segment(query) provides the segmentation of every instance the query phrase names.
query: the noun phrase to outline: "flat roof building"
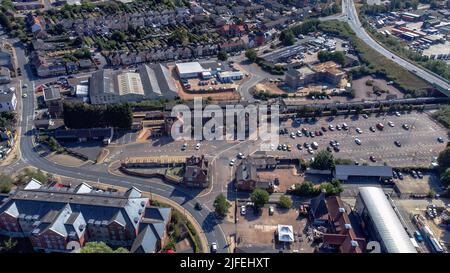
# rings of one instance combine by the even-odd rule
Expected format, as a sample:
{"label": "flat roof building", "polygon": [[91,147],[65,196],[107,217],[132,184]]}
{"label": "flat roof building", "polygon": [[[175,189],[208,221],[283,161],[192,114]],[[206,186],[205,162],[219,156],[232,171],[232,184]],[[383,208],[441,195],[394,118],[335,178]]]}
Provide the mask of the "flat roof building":
{"label": "flat roof building", "polygon": [[343,181],[347,181],[351,178],[362,178],[373,177],[379,179],[385,179],[392,178],[393,170],[392,172],[392,167],[386,166],[378,166],[344,165],[336,165],[334,173],[333,173],[335,178]]}
{"label": "flat roof building", "polygon": [[381,188],[373,187],[360,187],[355,206],[355,210],[360,217],[372,238],[380,243],[381,249],[383,252],[392,253],[417,253],[417,252],[395,211]]}
{"label": "flat roof building", "polygon": [[205,69],[201,66],[199,62],[190,62],[186,63],[177,63],[176,66],[177,71],[181,79],[193,78],[197,77],[205,71]]}

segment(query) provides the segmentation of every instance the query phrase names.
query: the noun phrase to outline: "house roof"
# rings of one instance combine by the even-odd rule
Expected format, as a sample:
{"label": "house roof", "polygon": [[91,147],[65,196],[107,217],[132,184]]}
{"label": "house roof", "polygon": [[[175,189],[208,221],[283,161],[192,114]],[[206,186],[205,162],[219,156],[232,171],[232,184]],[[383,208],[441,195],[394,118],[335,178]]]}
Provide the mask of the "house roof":
{"label": "house roof", "polygon": [[44,101],[48,101],[61,99],[61,95],[59,91],[55,88],[51,87],[46,87],[48,88],[44,88],[43,94],[44,96]]}
{"label": "house roof", "polygon": [[178,95],[174,80],[170,74],[169,69],[165,66],[161,64],[154,64],[150,65],[142,65],[139,67],[139,71],[146,97],[151,99],[164,98],[172,99]]}

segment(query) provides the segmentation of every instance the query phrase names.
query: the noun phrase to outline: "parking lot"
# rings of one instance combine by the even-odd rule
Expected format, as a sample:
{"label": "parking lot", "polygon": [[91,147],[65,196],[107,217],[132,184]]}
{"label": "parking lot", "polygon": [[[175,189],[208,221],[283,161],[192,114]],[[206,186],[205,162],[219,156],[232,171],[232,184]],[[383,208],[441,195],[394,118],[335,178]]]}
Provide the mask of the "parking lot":
{"label": "parking lot", "polygon": [[[276,146],[270,153],[276,156],[291,158],[299,158],[310,159],[315,155],[308,153],[306,148],[298,149],[297,144],[317,142],[318,148],[312,153],[325,149],[330,145],[330,141],[339,141],[339,153],[331,149],[335,157],[351,159],[361,164],[366,163],[376,165],[386,163],[395,167],[421,166],[429,167],[433,157],[437,156],[446,146],[447,138],[447,130],[429,118],[428,113],[413,112],[409,114],[402,112],[400,116],[393,114],[373,114],[365,118],[361,115],[355,116],[321,117],[313,124],[306,123],[292,124],[291,120],[279,127],[288,129],[289,134],[280,135],[280,144],[291,144],[291,151],[279,151]],[[309,131],[322,131],[323,135],[312,138],[303,136],[294,138],[290,137],[291,131],[295,133],[305,127]],[[327,128],[331,124],[335,127],[344,123],[348,124],[348,130],[343,129],[331,131]],[[381,122],[385,125],[383,130],[376,129],[376,125]],[[410,129],[406,130],[401,125],[408,124]],[[355,128],[359,128],[363,131],[359,134]],[[442,137],[442,142],[438,142],[438,137]],[[326,127],[325,133],[320,127]],[[390,120],[393,126],[387,125]],[[374,132],[369,129],[373,126]],[[399,145],[394,144],[397,140]],[[370,159],[371,155],[374,160]]]}
{"label": "parking lot", "polygon": [[[298,210],[293,209],[287,210],[280,210],[275,207],[273,215],[269,215],[267,207],[263,208],[261,212],[256,216],[251,208],[252,207],[247,207],[247,211],[245,216],[241,215],[238,216],[239,219],[237,224],[236,229],[238,235],[237,240],[239,246],[249,245],[262,246],[272,245],[276,249],[291,252],[313,253],[314,249],[304,233],[307,222],[306,218],[298,218]],[[290,246],[277,243],[275,233],[278,224],[287,225],[292,225],[294,233],[295,240]]]}

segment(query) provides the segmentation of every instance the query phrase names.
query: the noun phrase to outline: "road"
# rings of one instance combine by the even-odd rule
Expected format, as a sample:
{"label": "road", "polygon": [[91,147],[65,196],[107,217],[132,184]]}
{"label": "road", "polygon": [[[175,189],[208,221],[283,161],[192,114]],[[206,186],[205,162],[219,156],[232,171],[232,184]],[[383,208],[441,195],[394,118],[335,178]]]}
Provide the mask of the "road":
{"label": "road", "polygon": [[10,171],[16,171],[21,168],[30,165],[47,172],[81,181],[96,181],[114,186],[129,187],[134,186],[144,191],[147,191],[170,199],[178,203],[196,219],[202,228],[209,243],[216,242],[219,247],[218,252],[228,252],[227,242],[224,234],[220,226],[213,213],[207,208],[200,211],[194,209],[195,203],[195,192],[163,183],[159,180],[143,179],[132,177],[123,178],[112,174],[104,170],[96,169],[92,169],[88,167],[79,168],[62,166],[54,163],[34,152],[33,137],[33,126],[35,103],[34,90],[36,78],[33,74],[28,63],[28,59],[21,44],[16,40],[10,40],[16,50],[19,66],[23,70],[23,75],[17,79],[22,82],[20,83],[29,85],[27,89],[20,88],[18,96],[21,98],[22,93],[27,93],[27,97],[23,99],[23,112],[20,121],[20,140],[21,160],[8,169]]}
{"label": "road", "polygon": [[447,96],[450,96],[450,86],[449,82],[409,62],[394,54],[375,41],[363,28],[358,16],[353,0],[343,0],[343,5],[342,7],[345,17],[339,16],[330,19],[340,19],[346,21],[350,26],[359,38],[362,40],[373,49],[384,56],[390,59],[394,62],[423,79],[431,84],[438,85]]}

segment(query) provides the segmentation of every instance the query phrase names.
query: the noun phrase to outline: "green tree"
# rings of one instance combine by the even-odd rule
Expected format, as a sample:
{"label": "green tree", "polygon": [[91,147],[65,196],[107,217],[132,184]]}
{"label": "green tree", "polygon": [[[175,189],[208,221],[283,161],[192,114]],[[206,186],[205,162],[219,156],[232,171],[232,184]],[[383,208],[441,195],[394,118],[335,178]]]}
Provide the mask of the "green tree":
{"label": "green tree", "polygon": [[8,252],[12,251],[17,245],[19,243],[15,240],[11,238],[9,238],[2,243],[4,244],[0,246],[0,251],[3,252]]}
{"label": "green tree", "polygon": [[257,188],[253,190],[254,191],[250,194],[250,198],[257,208],[260,207],[264,206],[269,200],[269,195],[267,191],[263,189],[259,188]]}
{"label": "green tree", "polygon": [[232,205],[228,202],[223,194],[219,194],[214,201],[213,205],[215,209],[216,215],[217,213],[220,217],[224,217],[227,215],[229,207]]}
{"label": "green tree", "polygon": [[111,38],[112,39],[115,41],[120,43],[125,41],[126,37],[126,36],[123,32],[119,31],[116,31],[112,33]]}
{"label": "green tree", "polygon": [[428,194],[427,194],[429,198],[430,198],[434,199],[436,196],[436,192],[432,189],[431,188],[428,192]]}
{"label": "green tree", "polygon": [[115,250],[114,250],[103,242],[88,242],[80,249],[80,253],[126,253],[130,252],[126,249],[121,247]]}
{"label": "green tree", "polygon": [[312,182],[308,181],[304,181],[304,182],[300,184],[296,184],[295,187],[294,194],[301,196],[315,196],[315,195],[319,194],[320,190],[316,188]]}
{"label": "green tree", "polygon": [[292,204],[292,200],[288,196],[284,195],[280,197],[280,199],[279,203],[282,208],[287,208],[285,209],[291,208]]}
{"label": "green tree", "polygon": [[437,160],[440,167],[440,168],[444,170],[450,167],[450,147],[447,147],[445,150],[441,151],[438,157],[438,160]]}
{"label": "green tree", "polygon": [[322,150],[318,152],[314,158],[314,160],[311,164],[311,167],[318,170],[330,170],[334,169],[335,165],[334,164],[334,158],[332,153],[326,150]]}
{"label": "green tree", "polygon": [[450,186],[450,168],[448,168],[441,174],[440,179],[441,183],[446,187]]}
{"label": "green tree", "polygon": [[220,61],[227,61],[228,57],[228,54],[224,51],[220,50],[222,51],[219,51],[218,56],[217,56]]}
{"label": "green tree", "polygon": [[295,42],[295,37],[292,31],[290,30],[286,31],[283,31],[280,35],[280,40],[284,46],[289,46],[294,44]]}
{"label": "green tree", "polygon": [[10,192],[11,188],[12,188],[14,180],[9,176],[5,174],[0,173],[0,192],[2,193],[6,193]]}
{"label": "green tree", "polygon": [[246,58],[252,62],[255,62],[257,59],[257,54],[255,50],[253,49],[247,49],[245,52],[245,54]]}

